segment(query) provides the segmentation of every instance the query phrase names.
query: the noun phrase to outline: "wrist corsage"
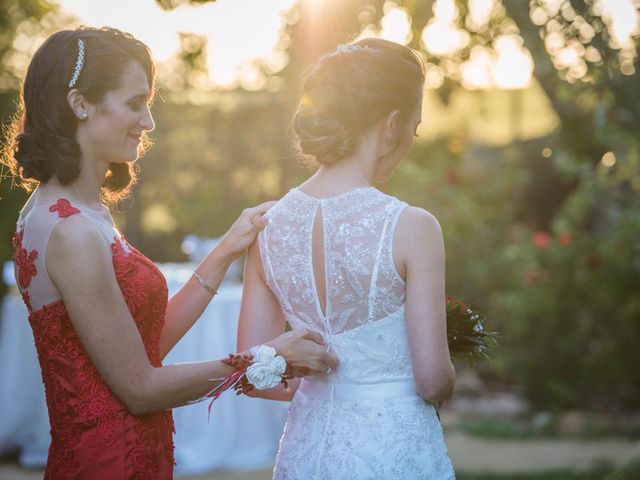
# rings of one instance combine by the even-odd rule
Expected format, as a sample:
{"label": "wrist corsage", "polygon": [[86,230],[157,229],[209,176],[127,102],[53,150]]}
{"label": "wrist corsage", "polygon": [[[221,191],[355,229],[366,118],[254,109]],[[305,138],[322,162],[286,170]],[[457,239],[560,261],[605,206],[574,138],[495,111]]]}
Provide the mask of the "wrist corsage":
{"label": "wrist corsage", "polygon": [[204,397],[210,399],[209,414],[213,403],[226,390],[233,388],[237,395],[246,394],[254,390],[264,390],[283,384],[287,389],[289,380],[293,378],[292,370],[283,357],[278,355],[274,348],[266,345],[260,345],[251,348],[250,355],[239,355],[229,354],[228,358],[222,360],[223,363],[235,367],[233,371],[223,379],[220,383]]}

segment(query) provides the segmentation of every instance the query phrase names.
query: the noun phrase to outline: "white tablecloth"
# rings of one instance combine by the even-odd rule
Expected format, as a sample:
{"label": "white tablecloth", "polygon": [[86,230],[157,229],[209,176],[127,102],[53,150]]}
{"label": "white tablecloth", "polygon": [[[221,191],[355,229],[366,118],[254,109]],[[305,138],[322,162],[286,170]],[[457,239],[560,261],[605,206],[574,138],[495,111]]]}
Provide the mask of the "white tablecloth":
{"label": "white tablecloth", "polygon": [[[176,430],[175,441],[176,473],[200,473],[215,470],[236,470],[264,468],[272,465],[288,408],[288,403],[234,396],[234,392],[227,392],[213,404],[211,418],[207,422],[207,402],[174,409]],[[18,450],[20,462],[27,467],[45,465],[49,440],[49,425],[40,372],[26,310],[19,296],[14,292],[3,299],[0,320],[0,454]],[[240,285],[230,284],[224,286],[196,324],[175,347],[165,360],[165,364],[221,358],[235,351],[237,323],[242,289]],[[174,264],[160,266],[168,281],[170,292],[174,292],[193,271],[193,265]]]}

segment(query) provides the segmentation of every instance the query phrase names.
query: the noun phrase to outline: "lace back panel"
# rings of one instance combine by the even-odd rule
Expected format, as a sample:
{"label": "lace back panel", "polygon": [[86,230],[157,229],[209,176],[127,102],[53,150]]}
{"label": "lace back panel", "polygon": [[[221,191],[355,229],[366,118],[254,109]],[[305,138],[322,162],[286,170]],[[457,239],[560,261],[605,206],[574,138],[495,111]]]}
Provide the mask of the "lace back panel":
{"label": "lace back panel", "polygon": [[[314,198],[294,188],[269,211],[270,222],[258,238],[267,283],[275,294],[292,328],[305,327],[334,335],[386,317],[401,307],[404,302],[404,283],[398,274],[392,259],[392,243],[397,219],[406,204],[369,186],[354,190],[338,196],[325,199]],[[313,229],[316,218],[322,221],[326,298],[325,313],[323,314],[314,275],[312,256]]]}

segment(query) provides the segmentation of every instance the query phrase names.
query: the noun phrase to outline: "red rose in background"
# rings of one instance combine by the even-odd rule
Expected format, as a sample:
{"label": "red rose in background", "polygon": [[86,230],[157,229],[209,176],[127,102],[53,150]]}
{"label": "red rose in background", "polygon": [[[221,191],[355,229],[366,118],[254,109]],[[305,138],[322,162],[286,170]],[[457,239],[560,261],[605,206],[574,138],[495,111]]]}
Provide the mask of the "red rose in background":
{"label": "red rose in background", "polygon": [[532,242],[534,246],[539,249],[543,249],[549,246],[551,239],[550,235],[545,231],[541,230],[535,232],[532,237]]}
{"label": "red rose in background", "polygon": [[569,232],[564,232],[558,235],[558,243],[563,246],[568,246],[572,244],[573,242],[573,235]]}

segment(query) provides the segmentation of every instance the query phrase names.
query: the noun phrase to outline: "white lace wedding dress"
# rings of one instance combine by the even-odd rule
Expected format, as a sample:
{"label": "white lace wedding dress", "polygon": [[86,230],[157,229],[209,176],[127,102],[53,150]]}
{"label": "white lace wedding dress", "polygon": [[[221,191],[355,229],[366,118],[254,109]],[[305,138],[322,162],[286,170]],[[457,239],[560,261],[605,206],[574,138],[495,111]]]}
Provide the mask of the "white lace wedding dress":
{"label": "white lace wedding dress", "polygon": [[[292,401],[276,461],[273,479],[302,480],[420,479],[453,480],[454,474],[444,441],[442,429],[433,406],[417,395],[412,371],[404,308],[405,286],[392,261],[392,245],[396,222],[406,204],[369,186],[327,199],[315,199],[295,187],[269,211],[270,222],[258,238],[267,283],[275,294],[292,329],[303,327],[322,332],[340,359],[340,365],[330,375],[304,378]],[[326,301],[324,314],[317,294],[312,261],[312,234],[315,221],[322,221],[325,268]]]}

